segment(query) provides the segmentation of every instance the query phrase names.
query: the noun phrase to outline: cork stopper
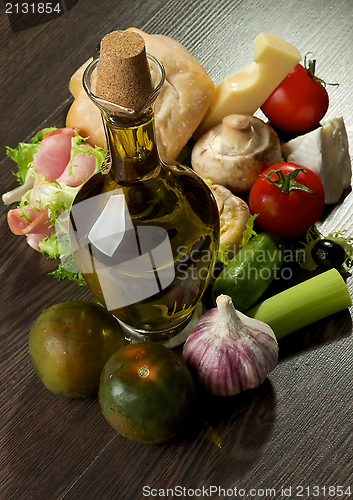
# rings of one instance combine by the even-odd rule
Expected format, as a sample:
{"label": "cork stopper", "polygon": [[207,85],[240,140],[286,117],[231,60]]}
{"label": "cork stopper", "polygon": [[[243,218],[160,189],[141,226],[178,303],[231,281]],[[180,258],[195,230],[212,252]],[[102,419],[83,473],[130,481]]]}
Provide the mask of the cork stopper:
{"label": "cork stopper", "polygon": [[153,84],[146,54],[144,39],[138,33],[130,31],[114,31],[104,36],[101,42],[100,54],[97,72],[97,80],[96,95],[108,101],[126,108],[137,110],[141,108],[144,103],[153,90]]}

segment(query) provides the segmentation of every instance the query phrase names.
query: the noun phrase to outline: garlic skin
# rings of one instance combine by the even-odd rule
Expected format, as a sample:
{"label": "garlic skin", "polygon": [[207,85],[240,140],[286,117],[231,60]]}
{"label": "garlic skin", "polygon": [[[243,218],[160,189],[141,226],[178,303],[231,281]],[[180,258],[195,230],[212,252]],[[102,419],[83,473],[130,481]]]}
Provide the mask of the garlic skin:
{"label": "garlic skin", "polygon": [[226,295],[221,295],[216,298],[217,307],[206,312],[201,318],[197,326],[192,330],[183,347],[183,356],[185,361],[190,368],[196,370],[199,380],[205,387],[208,392],[217,396],[231,396],[260,385],[271,371],[276,367],[278,360],[278,345],[276,337],[271,327],[264,323],[249,317],[234,308],[231,298]]}

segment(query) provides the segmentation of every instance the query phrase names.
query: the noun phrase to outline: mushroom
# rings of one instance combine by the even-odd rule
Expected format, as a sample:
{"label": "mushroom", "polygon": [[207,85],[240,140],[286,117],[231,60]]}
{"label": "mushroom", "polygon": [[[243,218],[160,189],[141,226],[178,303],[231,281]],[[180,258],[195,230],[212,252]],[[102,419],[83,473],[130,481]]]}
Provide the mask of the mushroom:
{"label": "mushroom", "polygon": [[242,246],[242,238],[247,226],[247,222],[250,216],[250,209],[245,201],[231,193],[232,192],[223,186],[214,184],[211,186],[211,190],[215,198],[219,212],[220,220],[220,246],[227,248],[227,259],[229,260],[235,256]]}
{"label": "mushroom", "polygon": [[209,178],[214,184],[221,184],[236,194],[248,192],[258,177],[265,168],[281,161],[282,155],[280,141],[274,130],[267,124],[260,119],[252,116],[239,115],[235,114],[226,116],[221,123],[207,132],[197,141],[192,150],[191,163],[194,170],[204,178]]}

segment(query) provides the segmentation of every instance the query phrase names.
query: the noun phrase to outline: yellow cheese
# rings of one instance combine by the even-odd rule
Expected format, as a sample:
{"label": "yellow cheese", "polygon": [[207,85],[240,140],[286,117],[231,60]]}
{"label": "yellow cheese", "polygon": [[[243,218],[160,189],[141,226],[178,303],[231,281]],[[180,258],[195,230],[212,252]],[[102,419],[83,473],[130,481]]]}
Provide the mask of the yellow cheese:
{"label": "yellow cheese", "polygon": [[223,79],[215,89],[209,110],[193,136],[196,140],[205,132],[222,121],[225,116],[232,114],[252,115],[265,101],[280,83],[302,58],[297,48],[275,35],[261,32],[254,41],[254,61],[249,65],[238,72]]}

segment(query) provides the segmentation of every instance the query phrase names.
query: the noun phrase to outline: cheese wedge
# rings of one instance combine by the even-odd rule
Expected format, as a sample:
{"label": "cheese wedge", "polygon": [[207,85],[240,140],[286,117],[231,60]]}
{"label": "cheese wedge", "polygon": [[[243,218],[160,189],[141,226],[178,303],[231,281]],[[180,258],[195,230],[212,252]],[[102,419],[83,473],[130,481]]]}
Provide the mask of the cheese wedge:
{"label": "cheese wedge", "polygon": [[297,48],[275,35],[261,32],[254,41],[254,61],[249,65],[238,72],[223,79],[215,89],[209,109],[194,135],[195,141],[208,130],[221,122],[224,117],[231,114],[252,115],[267,99],[280,83],[302,58]]}
{"label": "cheese wedge", "polygon": [[301,165],[314,171],[320,178],[324,188],[326,204],[333,204],[338,202],[344,190],[349,187],[352,173],[347,134],[343,118],[337,117],[327,121],[323,126],[304,135],[298,137],[282,145],[282,151],[287,160]]}

